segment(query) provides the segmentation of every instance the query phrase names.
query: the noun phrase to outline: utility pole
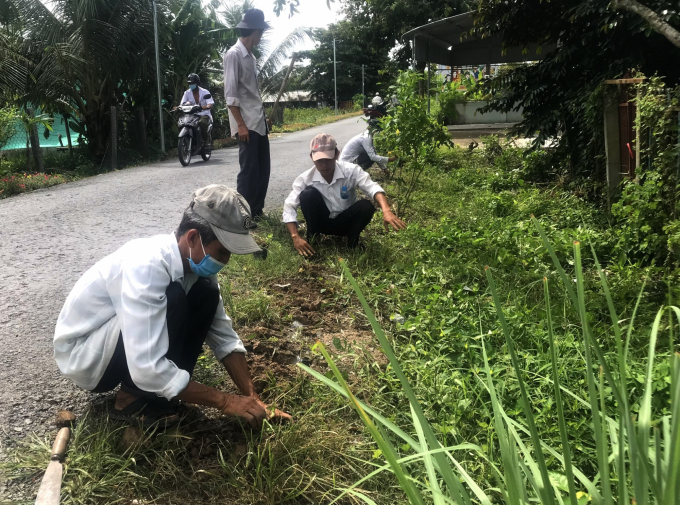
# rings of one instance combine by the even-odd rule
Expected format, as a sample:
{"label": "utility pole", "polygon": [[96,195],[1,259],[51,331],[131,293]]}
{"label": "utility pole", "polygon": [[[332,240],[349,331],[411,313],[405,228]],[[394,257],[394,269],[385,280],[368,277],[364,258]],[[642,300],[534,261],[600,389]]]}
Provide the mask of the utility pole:
{"label": "utility pole", "polygon": [[335,104],[335,115],[337,115],[338,110],[337,89],[337,70],[336,49],[336,42],[334,37],[333,41],[334,63],[334,72]]}
{"label": "utility pole", "polygon": [[159,47],[157,13],[157,6],[155,1],[153,1],[154,32],[157,76],[158,111],[159,115],[161,151],[165,153],[165,145],[163,123],[161,89],[161,81],[160,64]]}
{"label": "utility pole", "polygon": [[364,64],[362,64],[362,86],[361,90],[362,96],[362,105],[365,109],[366,104],[365,103],[366,100],[364,88]]}

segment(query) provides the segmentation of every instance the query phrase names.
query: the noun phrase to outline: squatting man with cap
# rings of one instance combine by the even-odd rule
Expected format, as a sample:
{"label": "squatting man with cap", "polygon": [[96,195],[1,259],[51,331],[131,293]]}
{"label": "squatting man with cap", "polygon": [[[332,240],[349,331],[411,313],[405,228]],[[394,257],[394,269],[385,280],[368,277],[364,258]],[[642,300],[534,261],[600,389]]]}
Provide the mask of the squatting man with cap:
{"label": "squatting man with cap", "polygon": [[[316,252],[308,242],[320,234],[347,237],[347,246],[354,249],[358,244],[360,234],[371,221],[375,210],[373,202],[364,199],[357,201],[356,192],[357,188],[379,204],[383,213],[383,220],[386,231],[390,226],[397,231],[406,228],[406,224],[392,213],[383,188],[373,181],[368,173],[355,164],[337,160],[340,154],[335,139],[330,135],[322,133],[313,138],[310,145],[310,153],[314,166],[297,177],[293,184],[293,189],[284,204],[283,219],[291,235],[296,250],[303,256],[311,256]],[[299,235],[297,224],[297,207],[302,210],[307,226],[307,241]]]}
{"label": "squatting man with cap", "polygon": [[[240,417],[258,429],[266,417],[290,418],[289,414],[269,409],[256,394],[245,357],[245,349],[224,309],[216,276],[234,254],[250,254],[260,250],[248,231],[252,228],[250,208],[244,198],[234,190],[222,185],[210,185],[194,192],[191,203],[184,213],[179,226],[174,233],[132,240],[91,267],[77,282],[67,299],[58,319],[54,340],[54,354],[59,370],[81,388],[99,393],[110,391],[120,384],[115,403],[115,414],[127,417],[136,417],[146,424],[161,421],[167,424],[177,419],[175,408],[177,400],[216,408],[226,415]],[[192,380],[192,374],[205,341],[221,362],[243,395],[230,395]]]}

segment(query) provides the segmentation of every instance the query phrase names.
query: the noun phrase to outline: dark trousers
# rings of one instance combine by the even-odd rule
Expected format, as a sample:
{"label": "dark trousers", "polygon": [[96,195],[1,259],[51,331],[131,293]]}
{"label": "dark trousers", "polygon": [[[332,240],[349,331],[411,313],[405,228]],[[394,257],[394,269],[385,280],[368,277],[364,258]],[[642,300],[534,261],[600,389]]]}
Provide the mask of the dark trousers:
{"label": "dark trousers", "polygon": [[360,234],[370,222],[375,212],[375,208],[372,202],[364,199],[358,201],[334,218],[330,218],[330,212],[320,192],[312,187],[306,187],[300,195],[300,206],[307,224],[307,238],[311,239],[318,234],[341,236],[347,236],[348,247],[355,247],[358,243]]}
{"label": "dark trousers", "polygon": [[239,141],[239,158],[240,170],[237,177],[237,190],[248,202],[253,217],[262,215],[270,177],[270,149],[268,135],[261,135],[249,129],[249,143]]}
{"label": "dark trousers", "polygon": [[363,170],[367,170],[373,165],[373,161],[365,151],[364,150],[357,158],[354,162],[356,164],[360,166]]}
{"label": "dark trousers", "polygon": [[[219,300],[219,287],[206,278],[199,278],[187,295],[180,283],[172,282],[166,290],[167,310],[166,317],[169,343],[166,358],[174,362],[177,367],[192,374],[208,332],[214,318]],[[132,381],[126,359],[123,338],[121,332],[112,358],[100,382],[93,391],[98,393],[111,391],[120,383],[122,390],[134,395],[163,403],[169,402],[155,393],[140,390]]]}

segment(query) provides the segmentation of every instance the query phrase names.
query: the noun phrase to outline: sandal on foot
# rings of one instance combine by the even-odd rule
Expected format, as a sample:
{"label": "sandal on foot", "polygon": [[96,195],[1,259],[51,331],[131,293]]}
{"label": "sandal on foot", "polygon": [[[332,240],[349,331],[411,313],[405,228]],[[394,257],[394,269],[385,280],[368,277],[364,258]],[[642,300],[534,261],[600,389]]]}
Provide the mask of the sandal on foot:
{"label": "sandal on foot", "polygon": [[159,405],[145,398],[138,398],[122,409],[114,409],[111,417],[132,424],[141,424],[143,428],[148,428],[154,426],[162,428],[167,428],[175,425],[179,422],[180,418],[176,411],[170,407]]}

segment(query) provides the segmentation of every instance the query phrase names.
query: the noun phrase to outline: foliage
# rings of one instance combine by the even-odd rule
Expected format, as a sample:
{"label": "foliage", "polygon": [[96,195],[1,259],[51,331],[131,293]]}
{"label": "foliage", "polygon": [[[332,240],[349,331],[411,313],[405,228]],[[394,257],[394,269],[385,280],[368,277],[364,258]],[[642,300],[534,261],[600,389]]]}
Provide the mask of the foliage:
{"label": "foliage", "polygon": [[11,108],[0,108],[0,148],[4,147],[7,143],[15,134],[15,124],[17,112],[15,109],[10,107]]}
{"label": "foliage", "polygon": [[343,3],[346,19],[356,32],[358,40],[363,40],[368,47],[372,48],[373,54],[377,55],[386,62],[390,53],[401,71],[406,69],[411,57],[411,50],[409,46],[401,44],[401,36],[411,29],[424,24],[468,11],[476,3],[468,0],[447,0],[443,1],[425,0],[414,2],[403,0],[376,0],[368,2],[361,0],[348,0]]}
{"label": "foliage", "polygon": [[[70,180],[70,178],[61,174],[48,174],[36,172],[32,174],[20,174],[3,176],[0,180],[0,198],[6,198],[13,195],[25,192],[61,184]],[[0,174],[2,171],[2,160],[0,160]]]}
{"label": "foliage", "polygon": [[397,185],[397,215],[403,216],[413,192],[426,165],[434,161],[438,148],[444,145],[451,145],[450,137],[445,127],[434,118],[428,115],[425,100],[417,94],[418,83],[424,80],[424,75],[415,72],[407,71],[401,73],[397,80],[397,84],[389,89],[399,100],[390,110],[390,114],[381,119],[382,131],[380,135],[381,141],[399,160],[395,174]]}
{"label": "foliage", "polygon": [[621,257],[634,261],[676,266],[680,258],[677,245],[672,237],[678,226],[678,208],[677,187],[679,181],[680,153],[678,145],[678,118],[676,108],[680,102],[680,87],[668,88],[659,77],[653,76],[637,86],[637,101],[641,144],[636,147],[640,150],[641,165],[636,171],[636,180],[624,180],[620,198],[612,207],[612,215],[616,221],[619,235],[616,251]]}
{"label": "foliage", "polygon": [[460,84],[456,82],[445,82],[441,88],[438,98],[437,121],[443,124],[452,124],[457,116],[456,108],[456,104],[462,102],[465,97],[465,91],[460,89]]}
{"label": "foliage", "polygon": [[328,107],[320,108],[303,108],[285,107],[283,117],[284,121],[281,127],[274,125],[273,132],[288,132],[297,131],[317,125],[324,124],[332,122],[349,117],[348,114],[357,115],[350,111],[339,110],[337,116],[334,110]]}
{"label": "foliage", "polygon": [[[544,504],[563,503],[563,493],[575,505],[584,493],[576,493],[575,476],[587,490],[593,502],[611,504],[613,495],[619,497],[619,503],[627,503],[629,495],[635,503],[648,504],[650,494],[657,504],[675,505],[680,499],[680,355],[674,355],[671,330],[671,352],[666,360],[670,385],[669,413],[653,423],[664,427],[652,429],[653,367],[661,318],[666,312],[680,320],[680,309],[674,307],[662,308],[657,315],[649,337],[649,350],[642,405],[637,420],[630,410],[628,401],[630,394],[626,386],[626,358],[617,316],[604,274],[595,259],[610,310],[612,328],[617,340],[618,368],[610,368],[602,349],[591,333],[585,301],[580,242],[574,242],[574,256],[577,278],[577,295],[539,224],[535,221],[538,230],[580,318],[593,431],[592,438],[596,444],[599,479],[590,480],[578,469],[572,468],[570,439],[563,411],[548,282],[544,277],[546,326],[549,340],[554,392],[561,442],[557,451],[541,440],[512,335],[489,268],[486,272],[494,305],[500,321],[513,371],[521,393],[521,406],[527,421],[527,428],[509,417],[499,400],[496,389],[502,379],[492,373],[483,339],[482,346],[486,379],[484,386],[490,395],[491,415],[500,451],[502,473],[498,472],[499,492],[507,505],[522,505],[532,499]],[[363,478],[347,491],[368,501],[355,487],[384,470],[393,471],[411,504],[425,503],[421,489],[427,492],[435,504],[454,503],[469,503],[470,499],[460,482],[465,483],[477,500],[484,504],[491,504],[496,494],[486,492],[470,476],[453,455],[457,451],[475,451],[483,457],[483,449],[470,443],[446,448],[437,438],[391,346],[348,268],[343,262],[343,269],[408,399],[413,427],[418,437],[417,442],[399,427],[358,400],[352,393],[343,376],[322,344],[317,344],[332,370],[339,385],[304,365],[299,366],[349,399],[387,460],[387,464]],[[407,444],[416,454],[401,459],[386,433],[375,426],[374,421]],[[604,406],[611,395],[616,399],[618,416],[608,417]],[[546,458],[548,454],[563,465],[564,474],[551,472]],[[423,462],[422,479],[411,477],[408,468],[415,462]],[[593,362],[600,366],[599,381],[593,370]],[[527,434],[531,439],[533,451],[524,444]],[[611,481],[610,472],[615,473],[617,478]],[[604,375],[609,387],[605,390]]]}
{"label": "foliage", "polygon": [[[527,59],[533,59],[531,45],[537,45],[542,60],[515,68],[482,83],[482,88],[493,97],[487,109],[505,112],[522,107],[524,118],[515,130],[520,136],[530,137],[537,133],[535,146],[554,139],[562,156],[570,162],[573,177],[580,176],[605,181],[601,84],[603,80],[621,77],[631,68],[637,68],[647,75],[659,72],[672,82],[680,78],[678,69],[668,64],[669,58],[677,57],[680,51],[660,35],[650,31],[647,23],[635,14],[611,11],[607,0],[568,0],[559,2],[482,0],[478,5],[476,31],[487,37],[502,33],[505,45],[528,48]],[[671,9],[669,2],[653,1],[650,5]],[[559,50],[549,50],[558,44]]]}
{"label": "foliage", "polygon": [[360,93],[356,93],[352,98],[352,101],[354,105],[354,110],[356,111],[360,110],[365,106],[363,105],[368,102],[366,96]]}
{"label": "foliage", "polygon": [[300,80],[305,83],[304,85],[318,100],[333,101],[335,97],[333,55],[333,40],[336,39],[337,81],[338,102],[352,100],[355,95],[361,92],[362,66],[364,64],[364,88],[367,96],[372,96],[377,91],[386,89],[381,83],[386,76],[380,75],[387,62],[387,53],[381,53],[365,39],[355,25],[344,20],[324,28],[313,29],[314,38],[319,43],[315,49],[298,53],[301,59],[309,59],[309,64],[301,70]]}

